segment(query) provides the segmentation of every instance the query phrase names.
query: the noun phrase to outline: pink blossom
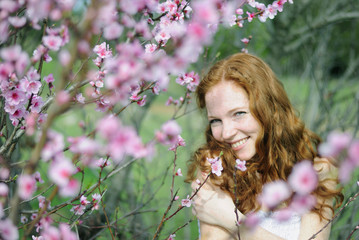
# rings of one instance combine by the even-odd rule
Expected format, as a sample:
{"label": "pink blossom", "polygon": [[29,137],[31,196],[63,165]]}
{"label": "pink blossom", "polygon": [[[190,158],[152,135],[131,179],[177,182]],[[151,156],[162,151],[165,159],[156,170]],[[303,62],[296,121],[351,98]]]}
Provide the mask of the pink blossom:
{"label": "pink blossom", "polygon": [[346,183],[351,179],[351,175],[355,167],[351,161],[347,159],[345,159],[341,164],[339,170],[339,176],[338,176],[341,183]]}
{"label": "pink blossom", "polygon": [[242,8],[237,8],[239,9],[236,9],[235,13],[239,15],[242,15],[244,12]]}
{"label": "pink blossom", "polygon": [[48,172],[49,177],[53,182],[62,187],[66,186],[69,182],[70,181],[70,177],[77,172],[75,167],[70,161],[66,159],[62,159],[62,160],[54,162],[50,165],[49,170],[49,174]]}
{"label": "pink blossom", "polygon": [[236,163],[235,167],[241,171],[243,171],[243,172],[247,170],[247,167],[245,166],[246,162],[245,160],[236,159]]}
{"label": "pink blossom", "polygon": [[274,5],[269,4],[266,9],[266,11],[265,11],[269,19],[274,19],[274,18],[277,14],[277,10],[278,10],[276,6]]}
{"label": "pink blossom", "polygon": [[116,39],[120,37],[123,31],[123,26],[122,26],[116,22],[112,22],[112,23],[106,26],[105,25],[104,32],[104,37],[109,40],[111,40]]}
{"label": "pink blossom", "polygon": [[0,66],[0,81],[7,80],[10,76],[10,75],[14,70],[14,68],[12,64],[7,62],[3,63],[1,63]]}
{"label": "pink blossom", "polygon": [[294,195],[293,199],[289,207],[299,214],[302,215],[308,212],[315,206],[316,202],[316,197],[312,195],[296,195],[298,194]]}
{"label": "pink blossom", "polygon": [[82,54],[87,55],[89,54],[91,50],[88,42],[84,40],[80,40],[77,46],[78,51]]}
{"label": "pink blossom", "polygon": [[174,101],[172,96],[170,96],[166,102],[165,106],[166,105],[167,106],[171,105]]}
{"label": "pink blossom", "polygon": [[15,16],[13,17],[9,17],[8,19],[9,23],[15,27],[15,28],[19,28],[23,27],[26,23],[26,17],[19,17]]}
{"label": "pink blossom", "polygon": [[21,47],[18,45],[14,45],[6,48],[4,48],[0,51],[0,55],[1,57],[4,61],[12,62],[16,62],[20,56],[22,51],[21,52]]}
{"label": "pink blossom", "polygon": [[31,112],[36,113],[34,116],[36,118],[37,118],[39,113],[40,113],[44,104],[44,103],[41,96],[34,95],[32,98],[31,103]]}
{"label": "pink blossom", "polygon": [[175,240],[176,234],[171,234],[167,240]]}
{"label": "pink blossom", "polygon": [[206,160],[211,164],[212,164],[219,160],[219,157],[212,158],[208,158],[207,156]]}
{"label": "pink blossom", "polygon": [[61,50],[59,53],[58,57],[59,57],[60,62],[62,66],[68,66],[70,64],[71,58],[71,53],[70,55],[69,51],[65,50]]}
{"label": "pink blossom", "polygon": [[184,207],[191,207],[192,203],[192,200],[189,199],[189,195],[188,194],[186,199],[182,199],[181,201],[181,205]]}
{"label": "pink blossom", "polygon": [[14,112],[14,113],[9,115],[10,120],[14,121],[15,122],[20,121],[18,120],[24,117],[26,117],[27,113],[28,113],[23,105],[20,105]]}
{"label": "pink blossom", "polygon": [[33,176],[36,181],[36,182],[40,183],[44,183],[43,178],[42,180],[40,172],[36,171],[33,175]]}
{"label": "pink blossom", "polygon": [[18,58],[15,64],[15,68],[18,75],[21,76],[23,74],[29,63],[29,58],[27,53],[26,52],[22,52]]}
{"label": "pink blossom", "polygon": [[93,50],[98,56],[99,57],[102,59],[107,58],[112,56],[112,52],[110,48],[109,50],[109,45],[104,42],[102,44],[98,45],[95,46]]}
{"label": "pink blossom", "polygon": [[[39,208],[41,208],[41,209],[45,207],[46,202],[46,198],[44,196],[40,196],[37,198],[39,202]],[[47,207],[48,208],[50,208],[50,202]]]}
{"label": "pink blossom", "polygon": [[15,89],[11,91],[9,91],[6,93],[5,94],[6,101],[11,105],[17,105],[21,103],[21,102],[26,100],[26,96],[24,92]]}
{"label": "pink blossom", "polygon": [[210,37],[210,33],[208,27],[197,22],[193,22],[189,24],[187,30],[190,37],[194,40],[198,42],[202,42],[209,43]]}
{"label": "pink blossom", "polygon": [[292,171],[288,178],[288,182],[292,189],[297,193],[301,195],[305,195],[308,194],[313,191],[316,187],[318,183],[318,178],[317,173],[313,167],[311,162],[307,160],[305,160],[298,163],[294,166]]}
{"label": "pink blossom", "polygon": [[76,101],[82,104],[85,104],[85,99],[83,95],[81,94],[83,93],[79,93],[77,94],[76,95]]}
{"label": "pink blossom", "polygon": [[7,219],[0,221],[0,234],[2,238],[2,239],[7,240],[15,240],[19,238],[19,235],[17,227],[14,225],[10,219]]}
{"label": "pink blossom", "polygon": [[248,38],[244,38],[240,40],[245,44],[248,44],[250,40]]}
{"label": "pink blossom", "polygon": [[262,205],[271,209],[275,207],[281,203],[283,201],[289,198],[291,194],[291,192],[288,186],[285,182],[281,180],[277,180],[266,184],[264,186],[261,194],[259,197],[259,201],[260,201]]}
{"label": "pink blossom", "polygon": [[255,0],[247,0],[248,4],[252,7],[255,8],[257,3]]}
{"label": "pink blossom", "polygon": [[155,44],[146,44],[145,47],[145,52],[148,53],[152,53],[156,50],[158,46]]}
{"label": "pink blossom", "polygon": [[218,175],[216,176],[221,176],[223,170],[222,163],[221,159],[218,159],[218,161],[215,161],[215,162],[211,164],[211,169],[212,169],[211,171],[212,173]]}
{"label": "pink blossom", "polygon": [[48,75],[43,78],[46,83],[50,85],[51,84],[55,81],[55,80],[52,73]]}
{"label": "pink blossom", "polygon": [[92,195],[92,201],[99,201],[101,199],[101,195],[97,193],[93,194]]}
{"label": "pink blossom", "polygon": [[69,102],[70,100],[70,96],[68,92],[64,90],[60,91],[59,91],[56,96],[56,101],[59,105],[63,105]]}
{"label": "pink blossom", "polygon": [[207,24],[217,24],[219,20],[219,16],[218,11],[216,8],[215,1],[195,1],[197,2],[193,2],[192,6],[194,15],[193,16],[195,21],[201,22]]}
{"label": "pink blossom", "polygon": [[247,11],[246,14],[247,12],[248,18],[248,22],[250,22],[254,19],[252,18],[255,18],[255,13],[251,13]]}
{"label": "pink blossom", "polygon": [[70,179],[67,185],[60,187],[60,189],[59,194],[64,197],[72,197],[77,195],[80,190],[80,185],[79,181],[73,178],[71,179]]}
{"label": "pink blossom", "polygon": [[174,174],[177,176],[183,176],[182,173],[181,168],[178,168],[177,172]]}
{"label": "pink blossom", "polygon": [[37,236],[37,237],[33,235],[32,236],[32,240],[45,240],[43,236]]}
{"label": "pink blossom", "polygon": [[20,175],[18,179],[18,190],[19,196],[23,199],[30,199],[36,190],[36,181],[33,176],[28,175],[24,174],[26,175]]}
{"label": "pink blossom", "polygon": [[349,146],[349,145],[352,140],[352,136],[348,133],[344,133],[336,131],[332,131],[329,135],[328,134],[327,141],[319,145],[318,151],[322,156],[331,157],[337,157],[340,153],[342,151]]}
{"label": "pink blossom", "polygon": [[65,223],[60,223],[59,226],[60,232],[62,239],[71,240],[76,240],[78,239],[76,234],[73,232],[71,230],[69,225]]}
{"label": "pink blossom", "polygon": [[21,223],[24,224],[28,222],[28,219],[25,215],[21,215],[20,220]]}
{"label": "pink blossom", "polygon": [[178,134],[177,145],[180,146],[186,146],[185,140],[179,135]]}
{"label": "pink blossom", "polygon": [[97,125],[97,129],[101,136],[106,138],[109,139],[113,138],[116,134],[118,132],[113,130],[119,129],[122,125],[120,121],[113,115],[108,115],[98,121]]}
{"label": "pink blossom", "polygon": [[9,26],[8,22],[4,21],[0,21],[0,42],[6,42],[9,36]]}
{"label": "pink blossom", "polygon": [[275,212],[274,217],[277,221],[282,222],[288,221],[293,215],[293,210],[291,208],[287,207],[288,208],[279,209],[279,210]]}
{"label": "pink blossom", "polygon": [[47,139],[48,139],[44,146],[42,150],[41,156],[44,161],[47,161],[55,156],[60,154],[63,150],[65,146],[64,143],[64,138],[61,134],[54,131],[55,130],[49,130],[47,134]]}
{"label": "pink blossom", "polygon": [[84,212],[86,208],[85,206],[81,205],[75,205],[70,211],[74,213],[76,215],[80,215],[84,214]]}
{"label": "pink blossom", "polygon": [[143,95],[137,102],[136,101],[137,105],[141,106],[141,107],[145,105],[147,96],[145,95]]}
{"label": "pink blossom", "polygon": [[281,12],[283,11],[283,6],[285,2],[286,4],[287,0],[279,0],[274,2],[273,3],[273,4],[277,9],[280,13]]}
{"label": "pink blossom", "polygon": [[78,153],[83,155],[92,156],[96,154],[99,150],[100,146],[99,145],[96,141],[85,136],[79,136],[81,137],[72,138],[68,138],[68,140],[71,144],[70,146],[70,150],[75,153]]}
{"label": "pink blossom", "polygon": [[39,91],[41,87],[41,82],[37,80],[31,80],[27,82],[26,87],[26,91],[31,93],[33,94],[37,94]]}
{"label": "pink blossom", "polygon": [[158,43],[162,43],[162,45],[165,45],[167,42],[171,37],[169,33],[164,30],[161,30],[160,32],[156,34],[155,39]]}
{"label": "pink blossom", "polygon": [[110,140],[110,141],[107,146],[106,150],[111,157],[112,157],[115,162],[118,162],[122,160],[125,155],[130,155],[136,157],[143,157],[146,152],[144,152],[145,149],[141,142],[141,140],[134,129],[131,127],[121,127],[123,128],[117,130],[115,134]]}
{"label": "pink blossom", "polygon": [[85,206],[90,203],[87,199],[87,196],[86,198],[83,194],[80,198],[80,204],[84,206]]}
{"label": "pink blossom", "polygon": [[246,226],[251,229],[253,229],[259,225],[261,221],[261,217],[256,213],[252,212],[248,214],[247,214],[245,219],[244,222],[245,226]]}
{"label": "pink blossom", "polygon": [[20,107],[22,107],[22,104],[21,106],[17,105],[11,105],[7,102],[6,101],[4,108],[5,112],[6,112],[12,115],[13,114],[14,114],[16,110]]}
{"label": "pink blossom", "polygon": [[352,165],[359,166],[359,140],[354,140],[350,145],[348,149],[348,160],[354,164]]}
{"label": "pink blossom", "polygon": [[8,194],[9,190],[8,186],[4,183],[0,183],[0,197],[6,197]]}
{"label": "pink blossom", "polygon": [[52,20],[57,21],[61,19],[62,15],[62,14],[61,10],[56,8],[57,9],[52,9],[52,10],[49,15],[49,16]]}
{"label": "pink blossom", "polygon": [[50,226],[46,228],[45,227],[43,232],[42,230],[41,236],[45,239],[57,240],[61,240],[61,238],[60,231],[56,228],[54,226]]}
{"label": "pink blossom", "polygon": [[156,135],[158,141],[164,144],[173,145],[177,144],[177,140],[178,140],[177,136],[181,133],[181,128],[177,123],[175,120],[170,120],[162,125],[161,129],[161,133],[163,134]]}
{"label": "pink blossom", "polygon": [[191,91],[192,92],[194,92],[199,83],[199,75],[193,71],[188,73],[182,74],[180,74],[176,80],[177,83],[181,85],[187,85],[187,89]]}
{"label": "pink blossom", "polygon": [[0,179],[4,180],[9,178],[10,174],[10,170],[7,168],[2,168],[1,166],[0,171]]}
{"label": "pink blossom", "polygon": [[62,41],[61,37],[52,35],[48,35],[43,37],[43,43],[47,48],[51,50],[58,51],[60,48],[62,44]]}

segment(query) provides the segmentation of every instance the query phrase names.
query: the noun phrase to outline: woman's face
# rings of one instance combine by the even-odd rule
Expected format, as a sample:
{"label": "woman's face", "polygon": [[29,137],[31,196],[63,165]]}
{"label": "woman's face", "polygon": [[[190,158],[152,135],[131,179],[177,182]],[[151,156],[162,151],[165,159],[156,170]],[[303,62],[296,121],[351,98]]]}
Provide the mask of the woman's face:
{"label": "woman's face", "polygon": [[213,136],[218,141],[228,143],[236,153],[237,157],[241,160],[250,160],[256,153],[255,143],[261,127],[257,121],[250,112],[248,95],[244,89],[236,85],[230,81],[222,81],[210,89],[205,96],[205,100],[208,117]]}

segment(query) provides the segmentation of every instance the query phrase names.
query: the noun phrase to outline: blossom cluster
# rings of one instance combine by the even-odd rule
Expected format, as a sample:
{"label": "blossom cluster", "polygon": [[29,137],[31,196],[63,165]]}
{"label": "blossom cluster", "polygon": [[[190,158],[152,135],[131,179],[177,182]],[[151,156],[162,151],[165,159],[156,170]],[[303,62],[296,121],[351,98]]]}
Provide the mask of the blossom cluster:
{"label": "blossom cluster", "polygon": [[230,25],[238,25],[239,27],[243,27],[244,20],[245,18],[248,22],[252,22],[254,18],[258,17],[258,18],[261,22],[265,22],[268,19],[274,19],[274,18],[278,13],[283,11],[284,4],[288,2],[288,3],[293,4],[293,0],[276,0],[274,1],[270,4],[266,5],[262,3],[258,2],[254,0],[249,0],[248,5],[254,9],[256,10],[254,11],[248,11],[244,12],[243,8],[237,8],[236,11],[236,15],[233,16]]}
{"label": "blossom cluster", "polygon": [[[295,214],[303,215],[312,209],[316,203],[316,197],[310,194],[317,188],[318,180],[317,173],[313,166],[311,161],[307,160],[303,160],[294,165],[291,173],[288,178],[288,182],[282,180],[278,180],[268,183],[263,186],[262,192],[257,199],[264,208],[270,211],[274,211],[273,217],[279,222],[285,221],[291,218]],[[259,224],[262,218],[261,218],[259,213],[250,213],[244,223],[249,227],[253,227]],[[292,198],[289,205],[282,208],[280,204]]]}
{"label": "blossom cluster", "polygon": [[221,176],[223,170],[222,161],[220,157],[222,156],[217,156],[219,157],[211,158],[207,158],[207,160],[211,165],[211,172],[216,175],[219,176]]}
{"label": "blossom cluster", "polygon": [[181,130],[181,128],[175,120],[170,120],[162,125],[161,129],[155,133],[156,140],[160,143],[165,145],[169,145],[170,146],[169,150],[174,150],[178,147],[181,146],[185,146],[185,142],[183,138],[180,136]]}
{"label": "blossom cluster", "polygon": [[339,175],[339,179],[342,183],[346,183],[349,181],[353,171],[355,168],[359,167],[359,139],[353,137],[351,134],[343,132],[333,131],[328,136],[326,141],[322,143],[319,147],[319,152],[322,156],[327,157],[333,159],[338,162],[340,161]]}

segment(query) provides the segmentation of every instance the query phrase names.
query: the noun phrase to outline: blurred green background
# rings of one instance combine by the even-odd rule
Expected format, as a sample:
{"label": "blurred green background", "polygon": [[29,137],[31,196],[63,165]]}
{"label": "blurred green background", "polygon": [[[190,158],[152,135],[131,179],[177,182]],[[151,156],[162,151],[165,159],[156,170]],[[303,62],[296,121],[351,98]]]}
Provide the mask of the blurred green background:
{"label": "blurred green background", "polygon": [[[358,137],[359,119],[359,81],[358,77],[359,57],[359,5],[357,0],[336,1],[332,0],[320,1],[301,0],[295,1],[293,5],[285,4],[284,11],[273,20],[262,23],[256,19],[250,24],[245,24],[244,28],[233,27],[229,28],[220,27],[211,45],[207,47],[198,61],[191,66],[191,70],[197,71],[201,75],[216,61],[241,50],[245,45],[241,42],[242,38],[251,36],[252,40],[248,46],[249,52],[262,58],[270,65],[283,83],[291,101],[308,127],[325,139],[331,130],[349,131]],[[104,198],[106,212],[110,218],[115,220],[116,230],[119,239],[151,239],[170,200],[170,192],[174,154],[163,146],[158,146],[153,160],[143,159],[135,161],[118,174],[107,181],[107,190]],[[172,79],[168,91],[158,96],[148,96],[149,102],[142,108],[132,104],[120,117],[124,124],[134,125],[145,142],[153,139],[155,130],[172,117],[176,107],[164,105],[170,96],[176,99],[184,95],[185,89]],[[180,167],[186,175],[186,163],[195,149],[204,143],[203,131],[207,123],[204,114],[198,111],[194,100],[177,120],[182,128],[182,136],[186,142],[186,147],[179,148],[176,169]],[[77,125],[83,120],[87,128],[92,130],[95,119],[100,116],[93,113],[93,105],[66,113],[56,121],[54,128],[68,136],[78,136],[85,133],[86,129],[82,132]],[[190,209],[185,209],[165,223],[160,239],[164,239],[175,230],[190,220],[194,220],[190,224],[176,233],[176,239],[196,239],[198,235],[197,222],[192,215]],[[359,203],[355,201],[333,222],[331,239],[345,239],[359,222]],[[83,226],[79,226],[78,230],[83,239],[110,239],[109,230],[102,231],[99,226],[105,222],[103,213],[99,211],[84,217]],[[190,185],[184,182],[184,177],[175,177],[175,187],[181,200],[191,193]],[[359,191],[356,182],[359,178],[357,170],[344,190],[347,199]],[[98,175],[98,171],[87,169],[84,178],[84,186],[90,186],[95,183]],[[43,75],[54,72],[56,77],[57,62],[46,65]],[[58,216],[58,220],[65,218],[75,219],[69,213],[69,206]],[[17,152],[18,158],[26,159],[29,155],[26,151]],[[31,50],[34,39],[24,38],[25,43]],[[30,140],[26,138],[21,141],[22,146],[28,145]],[[47,174],[44,166],[40,171],[43,177]],[[174,211],[180,203],[178,199],[170,213]],[[355,233],[352,239],[359,239],[359,234]],[[53,205],[62,202],[58,199]]]}

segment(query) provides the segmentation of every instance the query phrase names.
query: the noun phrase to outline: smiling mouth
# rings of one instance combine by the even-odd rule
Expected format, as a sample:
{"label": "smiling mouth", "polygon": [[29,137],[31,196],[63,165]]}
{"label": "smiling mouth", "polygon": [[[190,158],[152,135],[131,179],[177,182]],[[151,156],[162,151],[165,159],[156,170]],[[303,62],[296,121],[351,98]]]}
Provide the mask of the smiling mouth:
{"label": "smiling mouth", "polygon": [[233,144],[231,144],[232,148],[238,148],[239,147],[248,141],[249,137],[242,139],[239,141]]}

